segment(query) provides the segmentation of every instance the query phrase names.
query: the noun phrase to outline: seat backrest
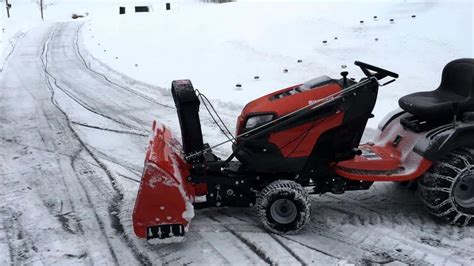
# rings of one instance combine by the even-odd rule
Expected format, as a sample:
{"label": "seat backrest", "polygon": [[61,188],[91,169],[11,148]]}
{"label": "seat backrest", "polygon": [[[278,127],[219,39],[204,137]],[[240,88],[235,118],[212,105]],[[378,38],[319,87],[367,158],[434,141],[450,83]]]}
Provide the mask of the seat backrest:
{"label": "seat backrest", "polygon": [[454,93],[461,96],[466,97],[471,97],[474,99],[474,59],[472,58],[466,58],[462,59],[459,59],[452,61],[446,65],[444,69],[443,69],[441,85],[438,89],[449,93]]}

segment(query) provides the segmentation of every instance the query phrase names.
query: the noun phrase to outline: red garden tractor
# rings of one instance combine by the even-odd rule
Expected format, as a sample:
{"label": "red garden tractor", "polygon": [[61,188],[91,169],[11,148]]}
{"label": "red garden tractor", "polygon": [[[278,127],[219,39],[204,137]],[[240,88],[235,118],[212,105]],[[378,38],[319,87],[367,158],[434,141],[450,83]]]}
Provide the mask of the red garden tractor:
{"label": "red garden tractor", "polygon": [[[430,213],[452,224],[463,226],[474,224],[474,59],[458,59],[447,64],[443,70],[441,84],[436,90],[410,94],[399,99],[400,109],[392,112],[380,124],[372,141],[361,144],[361,138],[376,102],[379,87],[395,81],[399,74],[358,61],[354,62],[366,76],[358,82],[347,78],[347,72],[341,73],[342,79],[334,79],[324,76],[266,95],[247,104],[237,120],[237,131],[235,136],[223,129],[232,144],[232,154],[225,160],[218,158],[203,140],[199,116],[200,103],[207,104],[188,79],[173,81],[172,91],[181,128],[182,142],[177,141],[166,127],[153,123],[153,133],[146,155],[145,166],[133,214],[133,224],[136,235],[153,243],[169,243],[183,240],[196,208],[217,207],[254,207],[264,228],[274,233],[297,233],[310,219],[310,194],[333,193],[339,194],[351,190],[368,190],[374,182],[395,182],[418,181],[421,198]],[[206,200],[195,202],[196,197]]]}

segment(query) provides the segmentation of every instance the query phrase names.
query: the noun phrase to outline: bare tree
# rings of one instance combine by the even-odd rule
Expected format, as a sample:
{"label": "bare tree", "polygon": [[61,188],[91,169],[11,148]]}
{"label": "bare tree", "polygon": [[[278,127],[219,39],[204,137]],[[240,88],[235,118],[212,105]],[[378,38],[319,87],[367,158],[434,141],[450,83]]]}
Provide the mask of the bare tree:
{"label": "bare tree", "polygon": [[10,12],[11,4],[9,4],[8,0],[5,0],[7,15],[7,17],[10,18]]}
{"label": "bare tree", "polygon": [[43,0],[40,0],[40,5],[41,19],[44,20],[43,5]]}
{"label": "bare tree", "polygon": [[[45,3],[47,2],[43,0],[30,0],[35,3],[39,6],[40,10],[40,15],[42,20],[44,20],[44,11],[48,6],[53,4],[54,3],[47,4],[49,3]],[[48,2],[50,2],[49,0]]]}

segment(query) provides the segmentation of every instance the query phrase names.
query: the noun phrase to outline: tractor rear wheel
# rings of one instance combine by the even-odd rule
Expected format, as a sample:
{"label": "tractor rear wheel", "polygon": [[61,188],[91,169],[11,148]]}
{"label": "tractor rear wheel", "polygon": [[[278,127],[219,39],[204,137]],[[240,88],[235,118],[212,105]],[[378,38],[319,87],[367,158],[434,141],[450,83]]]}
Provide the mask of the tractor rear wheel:
{"label": "tractor rear wheel", "polygon": [[295,233],[301,230],[310,218],[310,208],[309,195],[301,185],[293,181],[287,180],[278,180],[271,183],[262,190],[260,196],[258,197],[256,207],[258,216],[261,222],[267,230],[276,233]]}
{"label": "tractor rear wheel", "polygon": [[474,224],[474,149],[459,148],[449,153],[431,167],[419,181],[420,197],[432,215],[440,218],[453,225],[465,226]]}

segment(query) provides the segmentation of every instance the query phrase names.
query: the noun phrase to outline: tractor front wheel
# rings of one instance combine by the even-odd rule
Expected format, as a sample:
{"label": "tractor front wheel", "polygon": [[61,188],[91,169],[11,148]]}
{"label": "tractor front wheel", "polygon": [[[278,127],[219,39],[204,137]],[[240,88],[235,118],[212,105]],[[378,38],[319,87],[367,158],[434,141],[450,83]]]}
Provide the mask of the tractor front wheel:
{"label": "tractor front wheel", "polygon": [[461,148],[453,151],[446,155],[439,161],[433,164],[429,171],[419,180],[420,197],[432,215],[440,218],[453,225],[465,226],[474,224],[474,150],[470,149]]}
{"label": "tractor front wheel", "polygon": [[266,229],[275,233],[285,233],[287,234],[299,232],[310,219],[310,208],[309,195],[301,185],[293,181],[287,180],[278,180],[271,183],[262,190],[260,195],[257,200],[257,205],[256,205],[258,217]]}

